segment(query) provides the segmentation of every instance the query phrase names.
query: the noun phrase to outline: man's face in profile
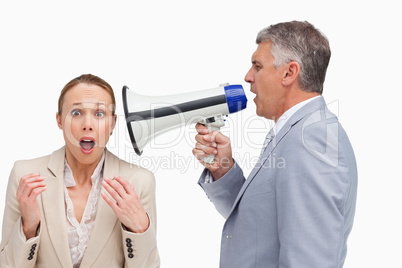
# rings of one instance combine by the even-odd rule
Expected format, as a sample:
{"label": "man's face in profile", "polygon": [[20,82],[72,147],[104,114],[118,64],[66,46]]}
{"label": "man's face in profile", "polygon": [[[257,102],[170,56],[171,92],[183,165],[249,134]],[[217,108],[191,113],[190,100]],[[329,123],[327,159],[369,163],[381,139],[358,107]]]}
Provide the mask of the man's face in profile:
{"label": "man's face in profile", "polygon": [[274,65],[274,58],[271,53],[271,41],[266,41],[260,43],[252,56],[252,66],[244,78],[246,82],[250,83],[250,91],[257,95],[254,99],[256,106],[256,111],[257,115],[262,116],[268,119],[277,119],[277,115],[280,110],[280,105],[284,102],[285,96],[285,92],[282,87],[283,69],[281,68],[276,69]]}

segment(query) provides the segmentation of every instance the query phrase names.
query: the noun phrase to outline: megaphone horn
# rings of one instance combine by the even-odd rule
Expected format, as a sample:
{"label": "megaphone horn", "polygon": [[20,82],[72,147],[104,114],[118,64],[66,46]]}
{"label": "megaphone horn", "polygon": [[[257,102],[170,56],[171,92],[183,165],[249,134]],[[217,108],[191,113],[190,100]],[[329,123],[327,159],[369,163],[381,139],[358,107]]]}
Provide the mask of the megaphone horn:
{"label": "megaphone horn", "polygon": [[[247,100],[242,85],[233,85],[225,84],[216,88],[181,94],[161,96],[147,96],[134,93],[125,85],[122,90],[124,111],[129,135],[134,149],[138,156],[142,154],[144,146],[153,138],[173,128],[179,127],[184,124],[199,122],[207,126],[210,131],[219,130],[224,124],[223,116],[242,110],[246,108]],[[213,163],[213,155],[203,159],[207,163]]]}

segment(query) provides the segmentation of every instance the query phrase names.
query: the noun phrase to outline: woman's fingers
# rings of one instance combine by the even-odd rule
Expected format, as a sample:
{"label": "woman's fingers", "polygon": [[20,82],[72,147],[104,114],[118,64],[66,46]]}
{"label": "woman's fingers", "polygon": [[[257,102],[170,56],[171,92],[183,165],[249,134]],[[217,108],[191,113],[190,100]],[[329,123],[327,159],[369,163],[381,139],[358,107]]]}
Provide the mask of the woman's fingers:
{"label": "woman's fingers", "polygon": [[37,187],[32,190],[30,196],[28,198],[30,202],[35,202],[37,198],[37,196],[43,192],[47,189],[46,186],[46,185],[38,187]]}
{"label": "woman's fingers", "polygon": [[106,190],[111,196],[110,198],[105,192],[101,192],[102,197],[113,210],[117,216],[124,226],[126,226],[129,230],[140,233],[145,231],[149,225],[149,219],[144,209],[142,204],[137,195],[133,186],[126,180],[119,176],[115,176],[113,180],[109,178],[104,178],[103,185]]}
{"label": "woman's fingers", "polygon": [[36,173],[32,173],[22,177],[19,184],[17,191],[17,199],[21,199],[20,200],[24,199],[35,200],[38,195],[46,189],[46,183],[44,183],[44,177],[40,177],[40,175]]}
{"label": "woman's fingers", "polygon": [[126,193],[123,186],[121,184],[114,180],[105,177],[102,183],[102,184],[107,191],[111,196],[117,203],[122,203],[123,198],[125,197]]}
{"label": "woman's fingers", "polygon": [[101,195],[106,202],[113,210],[116,214],[118,207],[116,201],[110,198],[106,193],[102,192],[101,191]]}
{"label": "woman's fingers", "polygon": [[122,185],[125,192],[126,193],[130,195],[136,195],[134,188],[130,183],[121,177],[119,176],[115,176],[114,179],[116,181]]}
{"label": "woman's fingers", "polygon": [[119,176],[114,176],[113,180],[109,178],[104,178],[104,180],[103,184],[105,188],[114,199],[120,204],[122,200],[129,199],[134,200],[138,200],[138,197],[135,191],[133,186],[127,181],[121,177]]}

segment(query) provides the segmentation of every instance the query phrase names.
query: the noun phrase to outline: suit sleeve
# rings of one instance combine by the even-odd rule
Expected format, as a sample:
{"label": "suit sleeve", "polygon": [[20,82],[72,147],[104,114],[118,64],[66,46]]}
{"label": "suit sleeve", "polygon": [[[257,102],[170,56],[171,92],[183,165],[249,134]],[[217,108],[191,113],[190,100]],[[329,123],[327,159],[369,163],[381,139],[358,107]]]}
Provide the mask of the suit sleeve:
{"label": "suit sleeve", "polygon": [[19,206],[16,195],[20,177],[17,171],[18,162],[16,162],[12,171],[11,172],[7,188],[2,230],[2,239],[0,247],[0,263],[2,268],[9,267],[22,267],[27,268],[36,266],[37,250],[39,246],[41,232],[35,237],[30,239],[27,241],[22,230],[21,215]]}
{"label": "suit sleeve", "polygon": [[235,161],[234,166],[230,169],[228,173],[218,180],[210,183],[205,183],[205,176],[209,171],[205,169],[198,182],[198,183],[204,190],[208,197],[215,206],[218,212],[226,219],[227,219],[238,194],[245,180],[242,170]]}
{"label": "suit sleeve", "polygon": [[[333,135],[336,139],[328,140],[326,135],[313,127],[310,140],[307,129],[304,134],[305,142],[291,147],[293,152],[287,152],[286,167],[276,179],[276,196],[278,219],[278,231],[280,246],[279,267],[302,267],[319,268],[342,267],[345,255],[347,237],[352,227],[356,194],[357,175],[355,171],[354,157],[345,152],[342,139],[338,139],[339,134],[327,132],[328,136]],[[325,155],[326,150],[322,150],[322,146],[333,146],[337,148],[332,155]],[[315,152],[320,152],[321,156],[312,154],[307,148],[314,148]]]}
{"label": "suit sleeve", "polygon": [[138,194],[144,208],[147,213],[150,220],[150,224],[148,228],[144,233],[138,234],[127,231],[122,228],[122,239],[125,261],[125,267],[140,268],[155,268],[160,267],[160,260],[157,245],[156,235],[157,231],[156,204],[155,191],[156,186],[153,173],[147,171],[145,176],[142,178],[146,180],[146,185],[144,189],[141,193],[136,193]]}

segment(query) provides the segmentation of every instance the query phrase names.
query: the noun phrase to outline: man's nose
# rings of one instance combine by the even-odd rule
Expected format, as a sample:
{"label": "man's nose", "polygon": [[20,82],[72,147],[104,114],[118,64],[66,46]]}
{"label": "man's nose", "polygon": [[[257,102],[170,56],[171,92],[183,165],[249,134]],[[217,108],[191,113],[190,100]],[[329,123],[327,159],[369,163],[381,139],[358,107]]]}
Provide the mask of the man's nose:
{"label": "man's nose", "polygon": [[246,82],[251,83],[253,82],[253,77],[251,73],[251,68],[247,73],[244,79]]}

